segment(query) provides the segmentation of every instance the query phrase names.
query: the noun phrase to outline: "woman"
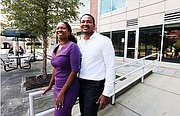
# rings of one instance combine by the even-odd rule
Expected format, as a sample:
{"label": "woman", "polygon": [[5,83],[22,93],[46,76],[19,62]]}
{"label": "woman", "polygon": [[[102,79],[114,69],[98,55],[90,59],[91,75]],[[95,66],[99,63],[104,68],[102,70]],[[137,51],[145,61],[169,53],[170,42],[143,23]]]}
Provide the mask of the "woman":
{"label": "woman", "polygon": [[43,94],[44,94],[52,88],[53,84],[55,84],[54,87],[54,97],[55,109],[54,116],[71,116],[71,110],[77,98],[79,91],[79,82],[77,78],[77,73],[79,72],[80,62],[80,52],[78,47],[75,42],[77,42],[73,36],[71,35],[72,31],[72,30],[69,24],[65,22],[59,22],[56,28],[56,35],[58,38],[60,42],[55,47],[52,54],[51,63],[53,67],[52,77],[48,87],[41,89],[44,90]]}

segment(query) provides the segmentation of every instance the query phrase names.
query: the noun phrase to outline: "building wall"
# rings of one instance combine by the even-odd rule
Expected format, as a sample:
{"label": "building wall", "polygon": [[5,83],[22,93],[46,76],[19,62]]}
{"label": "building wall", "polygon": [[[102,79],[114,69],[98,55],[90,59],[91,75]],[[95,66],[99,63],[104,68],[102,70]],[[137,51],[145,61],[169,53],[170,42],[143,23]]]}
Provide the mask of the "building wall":
{"label": "building wall", "polygon": [[[168,12],[169,11],[176,10],[180,9],[180,0],[145,0],[142,2],[141,2],[138,0],[127,0],[127,6],[124,8],[104,14],[100,15],[99,22],[98,32],[104,32],[116,30],[121,30],[126,28],[126,24],[127,20],[138,18],[138,25],[139,27],[143,27],[147,26],[163,24],[164,20],[164,13]],[[95,5],[90,8],[94,9]]]}
{"label": "building wall", "polygon": [[96,28],[98,24],[98,0],[90,0],[90,13],[93,17],[94,16],[96,24]]}
{"label": "building wall", "polygon": [[[1,20],[0,21],[0,34],[4,28],[8,26],[7,23],[6,23]],[[0,36],[0,49],[3,48],[4,48],[3,43],[3,41],[6,41],[6,37],[2,36]]]}
{"label": "building wall", "polygon": [[[91,15],[97,14],[98,20],[98,24],[97,31],[111,38],[115,51],[116,56],[119,56],[125,58],[140,58],[157,52],[161,54],[160,61],[180,63],[180,47],[177,46],[180,45],[179,35],[180,29],[180,0],[108,0],[98,0],[99,6],[95,5],[95,0],[91,0],[94,4],[91,3],[90,10]],[[98,13],[93,11],[98,6]],[[176,50],[176,55],[174,54]],[[110,5],[107,7],[105,6]]]}

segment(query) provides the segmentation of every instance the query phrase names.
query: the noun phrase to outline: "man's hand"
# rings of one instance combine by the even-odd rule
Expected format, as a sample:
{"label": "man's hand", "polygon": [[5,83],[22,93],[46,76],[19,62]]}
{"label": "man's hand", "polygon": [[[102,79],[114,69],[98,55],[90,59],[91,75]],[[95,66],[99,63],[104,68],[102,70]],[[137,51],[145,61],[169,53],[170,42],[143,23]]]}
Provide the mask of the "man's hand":
{"label": "man's hand", "polygon": [[101,95],[96,103],[97,104],[99,104],[99,110],[106,108],[105,107],[110,101],[109,97],[102,95]]}

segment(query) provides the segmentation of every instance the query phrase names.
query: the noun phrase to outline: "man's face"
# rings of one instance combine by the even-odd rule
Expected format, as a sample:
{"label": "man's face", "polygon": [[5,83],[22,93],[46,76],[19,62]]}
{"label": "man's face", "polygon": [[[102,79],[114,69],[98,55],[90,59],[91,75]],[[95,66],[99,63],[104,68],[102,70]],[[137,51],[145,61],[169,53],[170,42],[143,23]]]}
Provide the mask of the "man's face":
{"label": "man's face", "polygon": [[87,15],[86,15],[82,17],[80,23],[81,32],[83,32],[85,34],[90,34],[94,32],[95,26],[93,23],[93,21],[91,17]]}

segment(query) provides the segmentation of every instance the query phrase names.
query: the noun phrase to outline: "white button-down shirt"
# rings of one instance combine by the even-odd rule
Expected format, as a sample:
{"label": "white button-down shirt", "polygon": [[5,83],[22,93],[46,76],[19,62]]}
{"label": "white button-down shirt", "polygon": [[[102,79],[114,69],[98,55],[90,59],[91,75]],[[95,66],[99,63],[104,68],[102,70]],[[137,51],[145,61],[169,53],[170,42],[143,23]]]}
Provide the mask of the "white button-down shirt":
{"label": "white button-down shirt", "polygon": [[79,78],[85,79],[88,80],[93,80],[97,81],[105,79],[105,85],[104,90],[102,94],[109,97],[113,90],[115,78],[115,55],[113,46],[111,40],[107,37],[95,32],[93,34],[88,41],[86,41],[83,39],[79,41],[78,42],[78,46],[79,46],[82,57],[80,73]]}

